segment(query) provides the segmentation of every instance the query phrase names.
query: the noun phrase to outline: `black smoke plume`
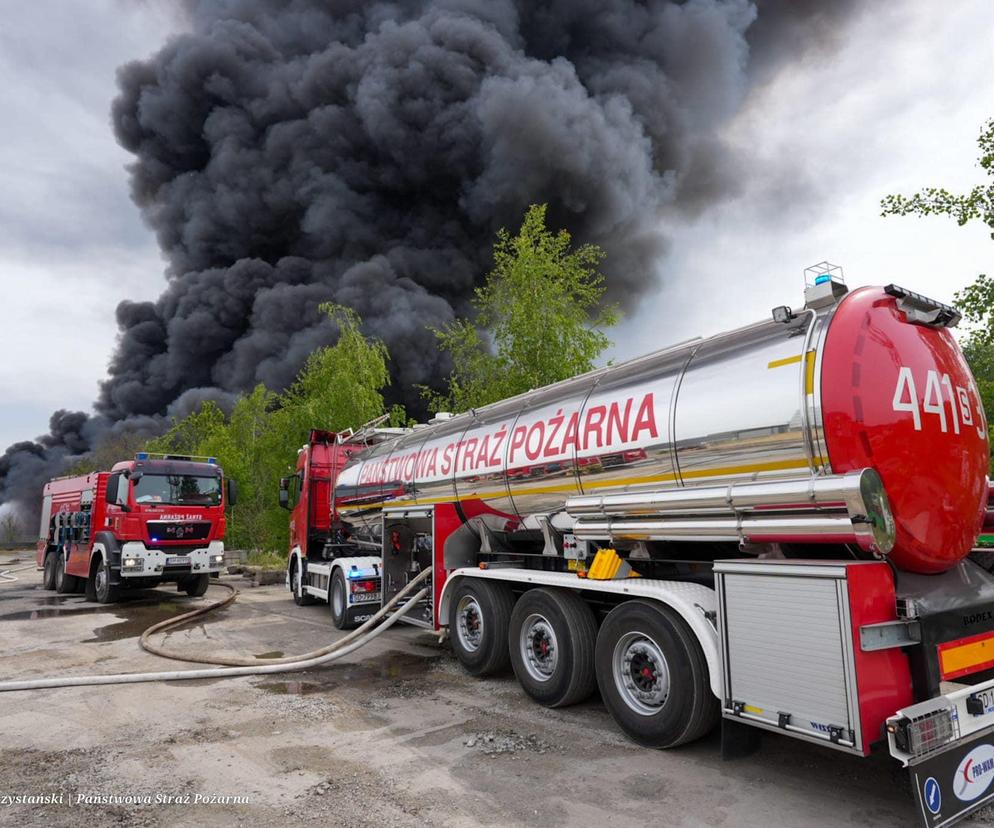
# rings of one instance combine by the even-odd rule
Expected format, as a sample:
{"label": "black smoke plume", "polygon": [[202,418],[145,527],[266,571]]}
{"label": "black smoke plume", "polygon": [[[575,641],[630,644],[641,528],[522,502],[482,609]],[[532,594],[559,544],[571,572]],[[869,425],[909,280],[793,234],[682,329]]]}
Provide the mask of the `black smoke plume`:
{"label": "black smoke plume", "polygon": [[121,67],[111,115],[117,139],[135,158],[129,170],[133,198],[168,259],[168,287],[156,302],[121,302],[116,313],[121,337],[95,406],[96,416],[58,411],[46,438],[10,447],[0,461],[0,500],[34,500],[44,479],[117,428],[155,429],[171,414],[182,414],[204,398],[226,397],[261,382],[277,390],[291,381],[310,352],[335,340],[336,330],[316,309],[325,300],[353,306],[391,351],[395,398],[417,407],[416,384],[437,384],[447,368],[429,329],[466,312],[473,288],[489,268],[489,251],[498,226],[515,226],[529,203],[549,202],[551,222],[605,248],[609,297],[629,308],[655,283],[666,244],[665,217],[699,210],[725,194],[740,174],[720,143],[721,127],[737,112],[756,75],[786,62],[847,13],[852,2],[712,0],[393,0],[188,0],[189,32],[173,38],[153,57]]}

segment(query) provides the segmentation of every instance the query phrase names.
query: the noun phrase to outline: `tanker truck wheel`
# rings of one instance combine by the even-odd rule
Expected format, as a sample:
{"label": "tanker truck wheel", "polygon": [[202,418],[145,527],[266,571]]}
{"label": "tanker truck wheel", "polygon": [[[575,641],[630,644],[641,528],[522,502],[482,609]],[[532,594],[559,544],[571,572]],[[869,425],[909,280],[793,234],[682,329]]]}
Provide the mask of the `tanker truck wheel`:
{"label": "tanker truck wheel", "polygon": [[208,591],[210,577],[209,574],[199,574],[187,579],[183,584],[184,591],[191,597],[201,597]]}
{"label": "tanker truck wheel", "polygon": [[603,701],[617,724],[633,740],[649,747],[670,748],[698,739],[714,727],[719,717],[718,702],[710,690],[708,669],[704,654],[693,633],[676,613],[658,604],[640,600],[624,602],[610,612],[602,624],[596,641],[595,660],[597,679]]}
{"label": "tanker truck wheel", "polygon": [[546,707],[561,707],[580,702],[590,696],[596,686],[594,656],[597,625],[592,609],[576,594],[558,589],[533,589],[526,592],[517,602],[511,615],[509,634],[510,658],[514,672],[522,688],[533,699]]}
{"label": "tanker truck wheel", "polygon": [[57,552],[48,552],[44,560],[43,571],[43,588],[47,590],[55,590],[55,570],[57,559]]}
{"label": "tanker truck wheel", "polygon": [[507,586],[469,578],[461,578],[452,595],[448,620],[451,644],[457,658],[469,674],[482,677],[506,671],[509,661],[508,632],[514,600],[513,594]]}
{"label": "tanker truck wheel", "polygon": [[353,626],[348,623],[348,586],[341,568],[335,568],[333,575],[329,592],[328,601],[334,626],[341,630],[348,629]]}

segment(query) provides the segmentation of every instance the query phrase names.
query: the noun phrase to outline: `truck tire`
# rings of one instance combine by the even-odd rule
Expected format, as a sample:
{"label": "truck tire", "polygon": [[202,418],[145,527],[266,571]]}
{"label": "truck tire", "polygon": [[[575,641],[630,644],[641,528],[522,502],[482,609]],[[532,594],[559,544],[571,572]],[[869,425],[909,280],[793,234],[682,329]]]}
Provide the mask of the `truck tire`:
{"label": "truck tire", "polygon": [[452,593],[449,615],[450,638],[455,655],[469,674],[482,677],[506,671],[509,664],[508,631],[514,602],[513,594],[508,586],[470,578],[462,578]]}
{"label": "truck tire", "polygon": [[632,600],[621,604],[609,613],[602,624],[596,640],[595,659],[597,679],[603,701],[617,724],[633,740],[648,747],[670,748],[698,739],[714,727],[719,717],[718,702],[710,690],[708,667],[702,649],[688,626],[676,613],[661,605],[643,600]]}
{"label": "truck tire", "polygon": [[579,595],[565,590],[540,588],[527,591],[516,603],[512,612],[508,634],[510,659],[515,674],[524,691],[538,703],[548,707],[561,707],[577,703],[589,697],[596,686],[594,656],[597,626],[593,611]]}
{"label": "truck tire", "polygon": [[201,597],[207,592],[209,585],[210,578],[209,574],[201,574],[192,576],[183,583],[183,589],[190,597]]}
{"label": "truck tire", "polygon": [[55,591],[59,594],[71,594],[76,592],[78,588],[78,579],[74,576],[68,574],[65,570],[65,562],[64,555],[60,552],[53,552],[50,557],[55,558],[54,575],[54,585]]}
{"label": "truck tire", "polygon": [[50,551],[46,553],[43,565],[43,589],[50,590],[55,590],[55,570],[57,558],[57,552]]}
{"label": "truck tire", "polygon": [[294,560],[290,574],[290,582],[294,601],[296,605],[301,606],[311,605],[314,601],[314,597],[304,591],[302,580],[302,572],[303,568],[298,560]]}
{"label": "truck tire", "polygon": [[102,554],[91,568],[91,577],[93,601],[103,604],[115,603],[119,599],[120,588],[111,583],[112,573],[110,566]]}
{"label": "truck tire", "polygon": [[329,591],[328,602],[334,626],[340,630],[351,629],[356,625],[348,623],[348,586],[341,568],[334,568]]}

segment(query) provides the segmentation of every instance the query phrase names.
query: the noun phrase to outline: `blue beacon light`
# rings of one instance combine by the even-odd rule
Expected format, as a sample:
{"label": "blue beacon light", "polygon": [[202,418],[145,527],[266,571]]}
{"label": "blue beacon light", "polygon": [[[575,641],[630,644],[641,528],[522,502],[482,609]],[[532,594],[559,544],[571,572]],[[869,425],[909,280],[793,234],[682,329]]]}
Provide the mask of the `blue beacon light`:
{"label": "blue beacon light", "polygon": [[831,275],[826,273],[818,275],[815,279],[815,285],[820,285],[831,281]]}

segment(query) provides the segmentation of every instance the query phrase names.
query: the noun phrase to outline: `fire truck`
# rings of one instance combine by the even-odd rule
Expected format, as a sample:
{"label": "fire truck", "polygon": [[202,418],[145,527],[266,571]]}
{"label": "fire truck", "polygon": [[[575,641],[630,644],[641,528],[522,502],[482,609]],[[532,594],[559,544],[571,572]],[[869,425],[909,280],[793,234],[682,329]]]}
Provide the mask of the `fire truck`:
{"label": "fire truck", "polygon": [[235,505],[235,482],[226,478],[214,459],[140,452],[133,459],[116,463],[111,470],[54,479],[44,486],[36,565],[43,570],[43,588],[62,593],[85,592],[87,599],[103,603],[115,603],[123,590],[150,588],[169,581],[193,597],[205,594],[211,575],[219,574],[224,562],[225,507]]}
{"label": "fire truck", "polygon": [[951,330],[961,317],[954,308],[896,285],[848,290],[837,267],[824,263],[806,273],[803,307],[778,306],[761,322],[707,338],[697,339],[401,433],[370,428],[310,440],[287,487],[309,494],[296,505],[287,583],[297,599],[342,600],[335,621],[348,605],[367,615],[431,566],[430,594],[404,620],[448,635],[454,654],[471,675],[485,676],[511,667],[524,693],[548,708],[577,704],[597,689],[619,729],[644,746],[667,749],[698,739],[720,723],[724,755],[749,753],[761,732],[776,733],[861,757],[880,745],[909,768],[922,825],[946,825],[994,798],[994,576],[970,559],[990,500],[988,428],[976,384]]}

